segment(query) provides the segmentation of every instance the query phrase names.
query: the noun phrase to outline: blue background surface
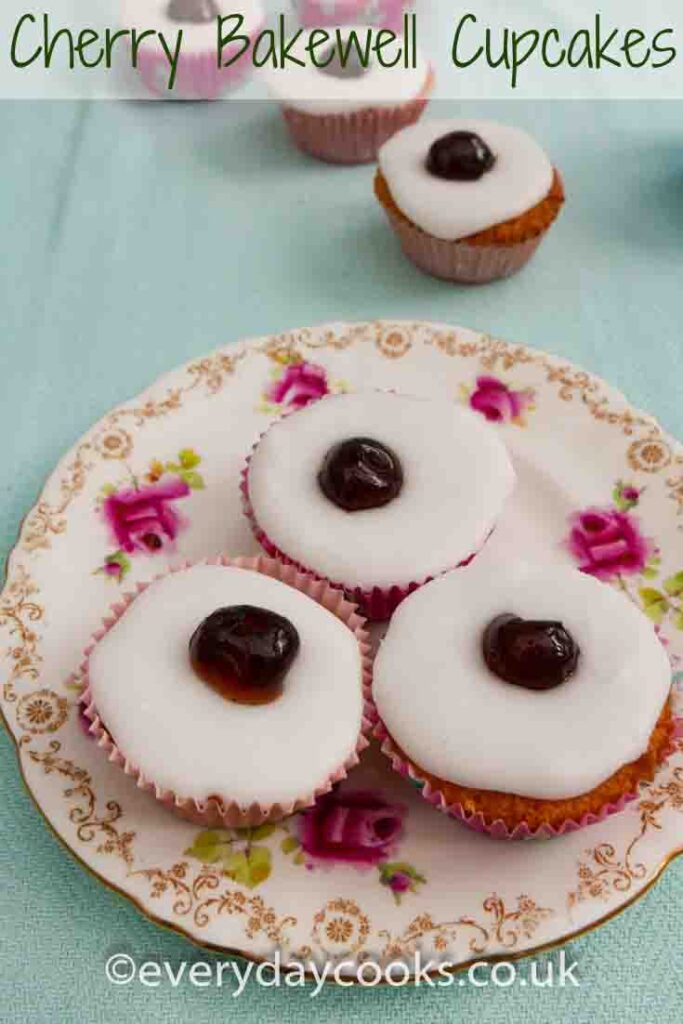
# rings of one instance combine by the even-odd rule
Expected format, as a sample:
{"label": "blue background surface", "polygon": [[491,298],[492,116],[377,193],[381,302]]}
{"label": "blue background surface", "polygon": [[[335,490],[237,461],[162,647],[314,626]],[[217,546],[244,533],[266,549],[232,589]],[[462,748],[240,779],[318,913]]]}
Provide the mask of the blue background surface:
{"label": "blue background surface", "polygon": [[[0,103],[3,168],[0,196],[1,275],[0,280],[0,431],[4,454],[0,511],[0,556],[10,550],[21,520],[55,461],[93,421],[171,367],[231,340],[327,320],[402,317],[456,322],[559,353],[605,377],[679,436],[683,435],[681,299],[683,280],[683,103],[468,103],[466,111],[526,125],[544,143],[566,178],[568,205],[533,264],[514,280],[477,289],[453,287],[422,276],[404,260],[373,198],[370,168],[335,169],[307,160],[289,146],[274,108],[260,101],[217,105]],[[478,1016],[488,1021],[636,1021],[640,1024],[679,1019],[683,862],[672,865],[651,895],[604,928],[572,944],[568,952],[580,961],[581,990],[454,988],[445,992],[327,991],[313,1002],[304,992],[249,989],[239,1001],[217,990],[110,988],[102,969],[107,955],[122,948],[142,958],[199,959],[204,956],[180,938],[157,929],[81,870],[51,838],[19,781],[12,745],[3,732],[0,747],[4,798],[0,806],[1,1020],[37,1022],[203,1021],[242,1018],[261,1024],[309,1017],[322,1021],[448,1021]],[[453,103],[431,113],[465,112]]]}

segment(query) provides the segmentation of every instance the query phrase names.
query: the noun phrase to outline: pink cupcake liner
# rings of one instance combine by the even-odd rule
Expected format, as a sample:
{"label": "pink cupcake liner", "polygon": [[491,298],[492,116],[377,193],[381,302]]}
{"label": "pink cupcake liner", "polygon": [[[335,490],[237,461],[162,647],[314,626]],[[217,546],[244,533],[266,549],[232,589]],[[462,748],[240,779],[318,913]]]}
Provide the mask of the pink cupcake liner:
{"label": "pink cupcake liner", "polygon": [[[249,492],[249,467],[252,455],[259,442],[257,441],[243,466],[240,483],[243,511],[248,520],[255,539],[270,556],[327,585],[333,589],[345,593],[348,599],[355,604],[366,619],[373,622],[380,622],[389,619],[399,604],[413,592],[434,579],[433,575],[405,584],[395,584],[386,588],[376,587],[367,589],[350,586],[340,582],[330,580],[298,562],[281,550],[260,525],[251,503]],[[479,549],[458,564],[444,569],[442,573],[465,567],[471,563],[478,553]]]}
{"label": "pink cupcake liner", "polygon": [[343,113],[311,115],[287,106],[282,106],[282,114],[294,143],[304,152],[324,162],[350,165],[374,162],[382,145],[400,130],[416,122],[422,115],[433,87],[433,74],[431,69],[419,97],[394,107],[371,108]]}
{"label": "pink cupcake liner", "polygon": [[541,243],[547,230],[523,242],[506,245],[495,244],[473,245],[464,240],[460,241],[443,240],[426,233],[385,206],[385,211],[406,256],[421,270],[433,276],[447,281],[474,284],[483,284],[511,276],[520,270],[532,257]]}
{"label": "pink cupcake liner", "polygon": [[[125,593],[112,607],[102,625],[93,635],[85,651],[80,673],[84,688],[79,700],[83,717],[89,721],[88,731],[113,764],[134,780],[138,788],[153,795],[158,801],[181,817],[200,825],[211,827],[222,826],[234,828],[253,827],[266,822],[274,822],[314,804],[319,797],[327,793],[358,764],[361,752],[369,745],[368,737],[374,723],[374,706],[371,699],[372,664],[369,637],[365,629],[365,621],[357,612],[356,607],[322,581],[300,572],[293,567],[262,556],[229,558],[225,556],[200,562],[187,562],[170,569],[170,573],[182,571],[198,564],[230,566],[254,571],[278,580],[300,591],[323,606],[348,626],[356,636],[362,655],[362,683],[364,702],[361,729],[355,748],[342,764],[316,789],[290,802],[269,804],[253,803],[245,807],[225,796],[211,796],[202,801],[160,787],[151,779],[147,778],[136,764],[127,758],[108,731],[96,708],[88,680],[88,666],[91,653],[131,604],[154,580],[137,584],[134,591]],[[162,578],[169,573],[162,573],[154,579]]]}
{"label": "pink cupcake liner", "polygon": [[[375,708],[372,713],[376,723],[372,735],[379,740],[382,753],[390,760],[392,767],[398,774],[407,779],[419,790],[421,796],[433,807],[460,822],[473,831],[503,840],[547,839],[571,833],[601,821],[622,810],[639,795],[638,790],[624,793],[618,801],[604,804],[598,813],[587,813],[578,820],[567,819],[559,826],[543,825],[534,830],[522,822],[511,831],[502,819],[490,821],[480,812],[468,813],[460,803],[448,804],[442,792],[434,788],[415,764],[410,761],[396,745]],[[670,743],[661,764],[676,750],[676,740],[683,732],[683,721],[674,718]]]}
{"label": "pink cupcake liner", "polygon": [[396,31],[402,28],[404,10],[410,5],[406,0],[364,0],[335,0],[331,3],[327,0],[295,0],[295,9],[302,26],[309,28],[361,23],[367,19],[374,25]]}
{"label": "pink cupcake liner", "polygon": [[[181,52],[173,90],[169,90],[168,85],[170,71],[168,61],[163,51],[156,47],[142,47],[138,55],[137,70],[149,91],[160,98],[174,100],[215,100],[227,91],[235,89],[245,81],[252,71],[251,47],[234,63],[227,67],[218,68],[216,51]],[[237,49],[237,42],[233,48],[225,47],[225,61]],[[257,36],[263,26],[259,26],[252,36]]]}

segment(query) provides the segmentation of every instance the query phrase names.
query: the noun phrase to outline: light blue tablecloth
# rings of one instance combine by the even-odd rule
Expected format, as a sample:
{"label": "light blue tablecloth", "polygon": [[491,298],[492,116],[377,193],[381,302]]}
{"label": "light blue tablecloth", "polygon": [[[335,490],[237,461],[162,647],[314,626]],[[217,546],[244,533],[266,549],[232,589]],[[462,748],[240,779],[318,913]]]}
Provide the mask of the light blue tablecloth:
{"label": "light blue tablecloth", "polygon": [[[510,104],[476,107],[478,113],[527,125],[545,144],[565,174],[569,203],[534,264],[515,280],[479,289],[454,288],[422,276],[404,261],[373,199],[369,168],[334,169],[306,160],[288,145],[274,109],[259,103],[208,106],[0,104],[1,153],[0,216],[3,267],[0,285],[1,429],[4,464],[0,518],[0,555],[11,547],[22,515],[60,454],[100,415],[169,367],[233,339],[326,320],[390,316],[454,321],[561,353],[608,378],[680,436],[683,432],[681,298],[683,282],[683,104]],[[457,989],[442,993],[328,991],[312,1003],[304,993],[250,990],[238,1001],[217,990],[111,988],[102,977],[105,956],[118,949],[177,961],[197,953],[181,939],[155,928],[83,872],[51,838],[18,780],[12,745],[0,736],[4,797],[0,810],[1,1020],[30,1022],[210,1021],[243,1017],[247,1022],[292,1021],[308,1016],[323,1021],[451,1021],[476,1014],[487,1021],[663,1022],[679,1018],[683,863],[672,866],[652,894],[604,929],[573,944],[570,952],[580,960],[581,990]]]}

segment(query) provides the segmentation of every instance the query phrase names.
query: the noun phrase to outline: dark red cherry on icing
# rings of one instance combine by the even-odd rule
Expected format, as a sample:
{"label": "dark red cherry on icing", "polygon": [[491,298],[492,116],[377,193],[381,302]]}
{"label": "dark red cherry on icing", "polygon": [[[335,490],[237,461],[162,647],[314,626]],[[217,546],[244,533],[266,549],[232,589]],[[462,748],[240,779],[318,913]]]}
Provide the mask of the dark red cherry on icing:
{"label": "dark red cherry on icing", "polygon": [[338,443],[327,452],[318,476],[319,486],[327,498],[341,509],[351,512],[379,508],[389,503],[400,493],[403,483],[403,473],[400,461],[394,452],[379,441],[365,437],[355,437]]}
{"label": "dark red cherry on icing", "polygon": [[166,11],[168,19],[179,23],[204,24],[216,20],[221,14],[215,0],[170,0]]}
{"label": "dark red cherry on icing", "polygon": [[486,143],[478,134],[468,131],[454,131],[436,140],[430,148],[427,160],[427,169],[433,176],[452,181],[474,181],[479,179],[493,167],[496,158]]}
{"label": "dark red cherry on icing", "polygon": [[491,671],[505,681],[533,690],[547,690],[559,685],[570,677],[576,669],[580,653],[578,645],[561,622],[553,621],[526,620],[511,614],[501,614],[491,621],[484,632],[482,648],[485,661]]}
{"label": "dark red cherry on icing", "polygon": [[300,640],[297,630],[287,618],[266,609],[247,605],[220,608],[207,617],[196,629],[189,643],[190,660],[195,673],[227,699],[244,704],[264,704],[275,700],[282,692],[285,678],[299,650]]}

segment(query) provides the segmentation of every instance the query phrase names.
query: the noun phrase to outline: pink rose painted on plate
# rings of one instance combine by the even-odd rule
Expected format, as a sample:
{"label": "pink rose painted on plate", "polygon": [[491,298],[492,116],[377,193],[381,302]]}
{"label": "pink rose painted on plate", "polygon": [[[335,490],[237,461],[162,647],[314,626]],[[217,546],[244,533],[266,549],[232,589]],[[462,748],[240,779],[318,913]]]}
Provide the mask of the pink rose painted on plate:
{"label": "pink rose painted on plate", "polygon": [[314,859],[372,865],[386,859],[395,847],[402,835],[405,810],[400,805],[390,804],[382,797],[370,792],[336,792],[328,795],[319,800],[315,806],[302,814],[299,820],[299,836],[303,850]]}
{"label": "pink rose painted on plate", "polygon": [[683,631],[683,570],[662,573],[663,555],[656,543],[642,533],[639,520],[630,513],[639,505],[643,491],[632,484],[618,480],[612,491],[613,505],[606,507],[590,507],[572,514],[569,519],[570,530],[564,544],[580,570],[606,582],[612,583],[652,621],[662,643],[667,646],[669,642],[664,629],[669,626]]}
{"label": "pink rose painted on plate", "polygon": [[175,540],[181,524],[181,519],[174,505],[177,500],[186,497],[190,492],[190,486],[180,478],[170,478],[155,484],[137,489],[131,488],[117,492],[106,498],[103,504],[103,514],[109,526],[113,539],[120,549],[129,554],[139,551],[155,552]]}
{"label": "pink rose painted on plate", "polygon": [[633,507],[638,503],[641,492],[638,489],[631,485],[624,485],[619,488],[619,496],[621,501],[628,507]]}
{"label": "pink rose painted on plate", "polygon": [[267,823],[252,829],[210,829],[199,832],[186,853],[249,888],[256,888],[269,877],[276,864],[269,843],[275,839],[282,855],[295,865],[305,866],[310,872],[323,865],[327,868],[353,866],[364,871],[376,869],[378,880],[398,904],[408,894],[416,892],[428,880],[411,863],[401,860],[389,861],[403,836],[407,809],[384,798],[381,793],[373,791],[344,792],[337,789],[319,800],[313,807],[283,822]]}
{"label": "pink rose painted on plate", "polygon": [[266,392],[265,397],[267,401],[277,406],[282,406],[292,409],[299,409],[328,394],[329,390],[326,372],[324,368],[315,364],[304,362],[296,362],[285,366],[282,373],[273,382]]}
{"label": "pink rose painted on plate", "polygon": [[628,513],[611,508],[589,508],[573,515],[570,520],[571,528],[568,540],[568,547],[578,564],[580,570],[604,580],[609,580],[624,574],[639,574],[645,570],[649,557],[655,552],[652,543],[642,535],[638,521]]}
{"label": "pink rose painted on plate", "polygon": [[426,882],[426,878],[421,874],[410,864],[406,862],[394,862],[383,864],[380,869],[380,883],[390,890],[396,903],[400,903],[405,894],[417,891],[419,886]]}
{"label": "pink rose painted on plate", "polygon": [[99,509],[116,549],[106,556],[98,572],[119,583],[132,568],[131,558],[141,554],[156,555],[171,548],[180,532],[187,524],[177,509],[177,503],[190,495],[192,491],[204,489],[204,481],[197,469],[202,459],[191,449],[182,449],[175,460],[164,462],[153,460],[144,476],[144,483],[129,469],[129,479],[117,485],[109,485],[103,488]]}
{"label": "pink rose painted on plate", "polygon": [[521,426],[525,425],[525,414],[533,409],[535,395],[532,389],[514,390],[497,378],[490,376],[479,376],[476,381],[476,389],[472,392],[466,392],[470,407],[484,416],[489,422],[506,423],[513,423]]}

